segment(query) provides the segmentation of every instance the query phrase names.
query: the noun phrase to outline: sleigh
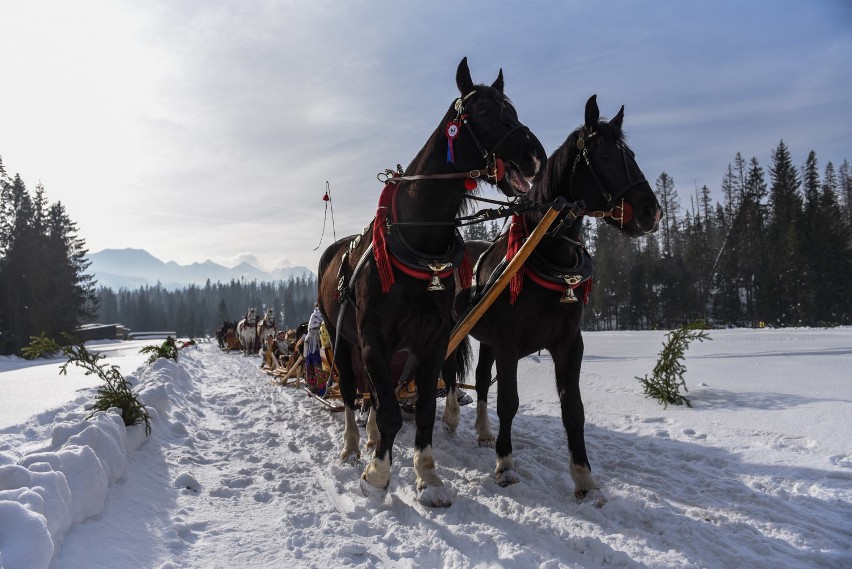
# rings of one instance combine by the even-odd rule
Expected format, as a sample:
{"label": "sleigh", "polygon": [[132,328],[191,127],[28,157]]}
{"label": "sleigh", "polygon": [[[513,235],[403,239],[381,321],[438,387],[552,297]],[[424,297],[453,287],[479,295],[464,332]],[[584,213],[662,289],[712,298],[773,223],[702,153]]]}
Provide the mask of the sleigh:
{"label": "sleigh", "polygon": [[[279,368],[273,370],[266,366],[261,369],[274,378],[273,382],[279,385],[301,389],[332,412],[344,411],[336,373],[329,376],[329,380],[322,392],[317,392],[309,385],[304,377],[303,359],[301,355],[289,369]],[[404,411],[413,415],[417,392],[414,379],[411,375],[411,363],[408,351],[396,352],[391,364],[393,377],[397,378],[396,398]],[[365,374],[361,371],[356,373],[358,393],[355,405],[366,410],[370,405],[371,396]],[[447,387],[439,377],[437,398],[442,398],[447,396]],[[459,405],[466,405],[474,402],[469,395],[464,394],[459,399]],[[473,385],[458,384],[459,388],[475,389]],[[363,370],[361,366],[352,366],[357,370]]]}

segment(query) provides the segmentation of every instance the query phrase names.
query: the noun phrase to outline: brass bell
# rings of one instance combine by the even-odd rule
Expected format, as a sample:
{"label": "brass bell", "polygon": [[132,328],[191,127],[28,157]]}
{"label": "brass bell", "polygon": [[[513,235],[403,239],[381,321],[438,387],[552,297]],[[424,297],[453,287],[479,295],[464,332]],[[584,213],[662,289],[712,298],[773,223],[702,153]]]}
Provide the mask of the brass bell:
{"label": "brass bell", "polygon": [[441,282],[439,277],[437,273],[436,273],[431,276],[430,284],[427,288],[427,291],[442,291],[446,289]]}
{"label": "brass bell", "polygon": [[559,303],[574,303],[578,301],[573,289],[582,282],[582,276],[578,275],[571,275],[567,276],[562,276],[566,284],[566,289]]}
{"label": "brass bell", "polygon": [[439,277],[439,273],[451,266],[451,263],[446,263],[432,262],[427,264],[433,273],[431,277],[429,286],[427,287],[427,291],[442,291],[446,289],[441,282]]}

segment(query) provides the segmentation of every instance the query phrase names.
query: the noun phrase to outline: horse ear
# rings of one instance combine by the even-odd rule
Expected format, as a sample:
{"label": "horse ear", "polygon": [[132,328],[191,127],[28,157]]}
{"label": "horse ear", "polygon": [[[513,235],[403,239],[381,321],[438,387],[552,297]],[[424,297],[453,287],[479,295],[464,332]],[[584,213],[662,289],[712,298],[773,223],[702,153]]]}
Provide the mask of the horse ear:
{"label": "horse ear", "polygon": [[462,96],[465,96],[474,90],[474,85],[470,73],[466,56],[461,61],[458,67],[456,77],[457,86]]}
{"label": "horse ear", "polygon": [[588,131],[592,131],[599,121],[600,115],[599,109],[596,100],[596,94],[590,97],[587,102],[585,108],[585,125]]}
{"label": "horse ear", "polygon": [[501,67],[497,78],[491,87],[503,94],[504,88],[504,82],[503,75]]}
{"label": "horse ear", "polygon": [[619,111],[615,117],[609,121],[612,125],[616,126],[621,131],[624,115],[624,106],[622,105]]}

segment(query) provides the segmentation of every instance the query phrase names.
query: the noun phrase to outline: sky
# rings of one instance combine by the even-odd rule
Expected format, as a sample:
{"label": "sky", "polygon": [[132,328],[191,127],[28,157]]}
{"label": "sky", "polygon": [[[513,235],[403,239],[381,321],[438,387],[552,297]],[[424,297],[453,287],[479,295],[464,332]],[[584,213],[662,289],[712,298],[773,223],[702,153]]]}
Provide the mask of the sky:
{"label": "sky", "polygon": [[[440,426],[445,402],[438,400],[434,442],[435,469],[454,499],[448,508],[428,508],[417,501],[413,468],[414,422],[405,420],[395,442],[391,482],[386,496],[362,496],[358,481],[369,454],[353,465],[339,462],[343,427],[341,413],[330,414],[304,391],[274,384],[258,367],[259,358],[224,353],[211,341],[180,350],[177,362],[163,359],[144,366],[139,342],[95,342],[86,346],[120,369],[152,416],[150,439],[141,424],[126,429],[115,410],[86,419],[99,380],[70,365],[67,377],[57,374],[63,357],[32,362],[0,356],[0,569],[67,569],[252,567],[259,569],[334,567],[381,569],[537,567],[542,569],[645,568],[849,568],[852,564],[852,387],[848,375],[852,357],[852,327],[825,329],[711,330],[709,342],[693,343],[683,359],[691,407],[662,405],[644,396],[636,375],[650,374],[665,332],[586,332],[582,387],[587,449],[598,489],[590,500],[577,503],[568,471],[567,446],[553,379],[553,361],[545,352],[519,361],[519,412],[513,424],[513,460],[519,483],[503,488],[494,481],[495,450],[477,443],[474,405],[461,407],[459,427],[453,435]],[[489,420],[495,429],[497,383],[489,392]]]}
{"label": "sky", "polygon": [[[143,248],[162,260],[187,264],[210,259],[230,266],[247,259],[267,270],[292,263],[316,270],[319,255],[332,239],[360,231],[372,218],[381,187],[375,174],[413,159],[457,94],[454,78],[458,62],[467,55],[474,82],[490,84],[502,67],[507,91],[522,119],[552,153],[582,121],[584,104],[595,93],[603,115],[612,116],[625,105],[625,128],[639,164],[652,184],[663,171],[672,177],[684,208],[697,187],[707,185],[719,200],[721,178],[738,151],[768,167],[772,150],[784,139],[796,164],[803,164],[810,149],[816,150],[820,168],[852,158],[852,4],[845,0],[746,2],[617,1],[613,2],[400,2],[148,1],[94,0],[82,3],[0,0],[3,24],[0,39],[3,85],[0,89],[0,155],[9,175],[19,173],[31,191],[41,182],[50,202],[62,201],[91,253],[108,248]],[[322,235],[326,181],[330,185],[334,217]]]}

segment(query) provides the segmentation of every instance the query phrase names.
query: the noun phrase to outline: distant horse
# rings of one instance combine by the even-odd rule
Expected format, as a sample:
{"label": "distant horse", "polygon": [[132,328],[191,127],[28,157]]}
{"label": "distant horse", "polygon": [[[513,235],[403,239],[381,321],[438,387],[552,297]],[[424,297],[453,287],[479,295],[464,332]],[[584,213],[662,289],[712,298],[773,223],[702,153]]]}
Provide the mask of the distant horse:
{"label": "distant horse", "polygon": [[228,337],[229,335],[233,336],[236,326],[235,322],[225,320],[220,328],[216,332],[216,337],[220,348],[224,349],[228,349]]}
{"label": "distant horse", "polygon": [[268,309],[264,315],[263,319],[257,324],[257,337],[260,342],[264,341],[268,334],[272,334],[274,336],[276,332],[276,328],[274,314],[274,309]]}
{"label": "distant horse", "polygon": [[508,195],[523,194],[547,158],[538,139],[519,121],[514,107],[504,94],[502,69],[492,86],[474,85],[465,57],[458,66],[455,80],[460,93],[424,146],[405,170],[391,173],[380,198],[377,214],[361,235],[347,237],[331,245],[322,255],[319,265],[319,306],[331,336],[334,341],[335,361],[340,373],[340,389],[345,406],[342,460],[352,460],[360,456],[358,428],[355,415],[356,369],[365,369],[376,411],[379,440],[360,480],[363,493],[383,495],[390,484],[393,442],[403,422],[395,391],[398,379],[392,376],[390,363],[395,352],[408,352],[413,364],[417,392],[414,466],[418,501],[429,506],[449,506],[453,494],[437,475],[431,446],[436,407],[437,376],[446,352],[452,321],[450,313],[455,291],[454,269],[470,275],[470,266],[455,222],[468,192],[476,188],[478,179],[497,186]]}
{"label": "distant horse", "polygon": [[[475,425],[479,444],[491,446],[494,442],[487,412],[487,400],[493,362],[497,364],[499,432],[496,441],[496,481],[503,487],[520,481],[512,457],[511,426],[519,406],[517,364],[520,358],[546,348],[551,353],[555,369],[556,383],[570,454],[570,469],[577,499],[589,499],[601,504],[606,500],[592,476],[584,439],[584,413],[579,384],[584,347],[581,331],[583,306],[591,287],[592,260],[580,240],[582,217],[572,223],[556,221],[519,273],[470,332],[481,343],[476,371],[477,412]],[[624,108],[609,122],[600,121],[596,97],[592,96],[586,104],[584,125],[570,134],[564,144],[549,157],[543,177],[526,196],[528,200],[544,203],[562,195],[571,202],[583,200],[587,216],[600,217],[632,238],[657,231],[661,213],[658,202],[626,143],[622,129]],[[541,220],[541,213],[527,213],[514,219],[510,230],[492,243],[474,241],[466,244],[472,258],[478,259],[473,288],[458,292],[455,305],[457,313],[463,312],[475,293],[485,287],[495,268],[499,269]],[[456,365],[466,363],[451,356],[444,364],[443,376],[451,394],[456,384]],[[448,396],[444,419],[452,431],[458,425],[458,407],[453,396]],[[582,292],[580,300],[574,295],[575,289]]]}
{"label": "distant horse", "polygon": [[248,311],[247,315],[243,319],[238,322],[236,329],[244,355],[249,355],[257,352],[255,346],[257,339],[257,328],[258,317],[256,312],[256,308],[252,307]]}

